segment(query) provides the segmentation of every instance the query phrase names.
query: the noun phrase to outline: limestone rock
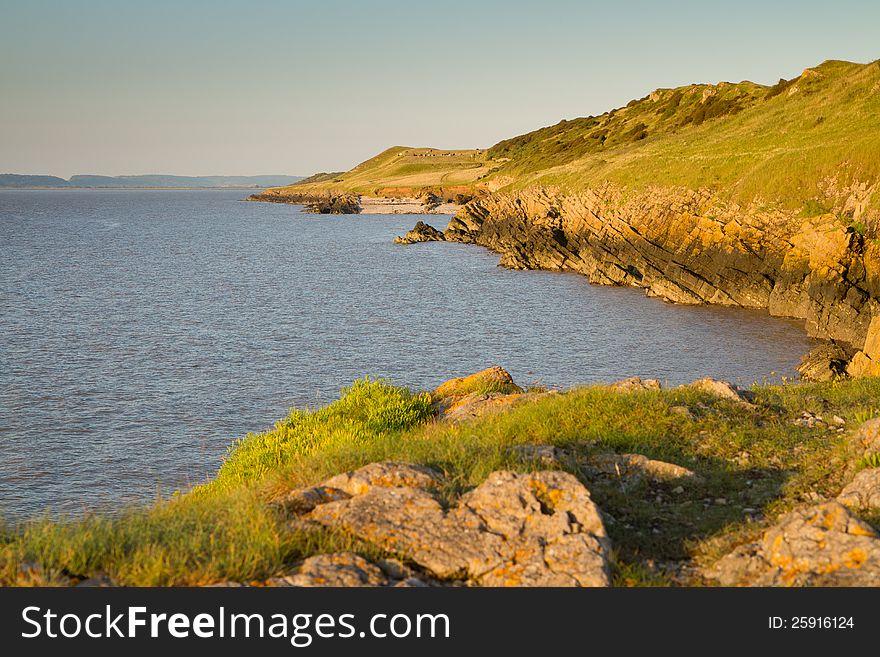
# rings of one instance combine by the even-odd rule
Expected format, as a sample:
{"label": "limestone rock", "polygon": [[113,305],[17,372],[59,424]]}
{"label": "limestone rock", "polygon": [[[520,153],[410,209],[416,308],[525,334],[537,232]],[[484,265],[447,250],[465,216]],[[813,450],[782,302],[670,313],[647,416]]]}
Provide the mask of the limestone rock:
{"label": "limestone rock", "polygon": [[801,585],[820,586],[880,586],[880,539],[871,526],[855,517],[842,505],[836,502],[828,502],[817,506],[794,511],[785,515],[755,543],[741,546],[720,560],[706,572],[706,576],[718,580],[722,585],[781,586]]}
{"label": "limestone rock", "polygon": [[872,468],[860,471],[852,481],[845,487],[837,498],[839,502],[851,508],[860,509],[880,508],[880,468]]}
{"label": "limestone rock", "polygon": [[880,376],[880,315],[873,317],[869,325],[865,341],[862,350],[857,353],[847,367],[847,373],[851,376],[855,377],[864,376]]}
{"label": "limestone rock", "polygon": [[510,394],[523,392],[522,388],[516,385],[508,372],[500,367],[494,366],[465,377],[457,378],[447,381],[436,388],[432,394],[432,398],[436,400],[462,396],[474,393],[486,394],[493,393],[499,393]]}
{"label": "limestone rock", "polygon": [[317,505],[306,517],[312,521],[349,531],[361,539],[405,556],[440,578],[464,578],[476,584],[487,586],[607,586],[610,582],[608,558],[611,547],[599,511],[586,488],[568,473],[546,471],[524,474],[500,471],[491,474],[482,484],[459,499],[457,505],[448,510],[427,490],[423,480],[400,480],[400,485],[393,487],[372,486],[348,499]]}
{"label": "limestone rock", "polygon": [[403,236],[394,237],[394,243],[407,245],[421,242],[438,241],[446,241],[442,232],[422,221],[418,221],[413,228]]}
{"label": "limestone rock", "polygon": [[407,487],[418,488],[428,488],[435,487],[441,483],[441,475],[430,468],[417,464],[397,462],[379,462],[370,464],[353,471],[337,475],[324,482],[324,487],[338,489],[350,495],[361,495],[376,487],[385,488]]}
{"label": "limestone rock", "polygon": [[745,405],[751,405],[750,396],[747,392],[728,382],[709,378],[704,378],[682,387],[689,387],[738,404]]}
{"label": "limestone rock", "polygon": [[805,381],[820,382],[831,381],[846,376],[846,369],[848,358],[846,351],[841,347],[832,343],[824,343],[813,349],[803,357],[796,370]]}
{"label": "limestone rock", "polygon": [[510,394],[496,393],[482,394],[474,393],[462,396],[442,399],[435,404],[439,419],[451,422],[459,422],[483,416],[490,413],[506,410],[525,402],[535,401],[549,395],[558,393],[551,391],[543,393],[514,393]]}
{"label": "limestone rock", "polygon": [[441,479],[439,474],[427,467],[408,463],[390,462],[381,462],[367,465],[355,471],[338,474],[320,485],[294,490],[278,500],[278,504],[291,513],[302,515],[310,511],[319,505],[338,500],[348,499],[349,497],[367,492],[372,487],[390,487],[405,486],[429,488],[438,485]]}
{"label": "limestone rock", "polygon": [[[638,191],[608,182],[572,194],[541,186],[512,190],[493,190],[460,207],[444,233],[447,240],[483,245],[501,254],[501,264],[512,268],[578,272],[597,284],[638,287],[650,294],[677,303],[724,305],[768,309],[771,315],[804,318],[809,335],[863,346],[872,318],[878,312],[878,273],[880,269],[880,250],[846,225],[845,213],[829,213],[813,217],[800,217],[797,211],[765,208],[758,200],[745,206],[723,198],[711,190],[652,185]],[[841,185],[823,191],[836,207],[863,211],[865,195]]]}
{"label": "limestone rock", "polygon": [[690,469],[671,463],[651,459],[639,454],[610,454],[592,455],[581,468],[588,476],[610,476],[632,481],[643,479],[659,482],[702,483],[702,478]]}
{"label": "limestone rock", "polygon": [[308,558],[300,566],[295,574],[270,580],[268,584],[274,586],[318,587],[347,587],[384,586],[388,584],[388,579],[381,569],[360,556],[349,552],[322,554]]}
{"label": "limestone rock", "polygon": [[854,436],[855,447],[863,457],[868,457],[874,454],[880,454],[880,417],[865,421],[859,428]]}
{"label": "limestone rock", "polygon": [[278,502],[289,512],[300,514],[309,512],[318,505],[338,499],[343,499],[350,496],[344,492],[338,489],[321,486],[315,486],[309,488],[294,490]]}
{"label": "limestone rock", "polygon": [[305,204],[305,211],[320,214],[358,214],[361,210],[358,196],[353,194],[329,194],[319,197]]}
{"label": "limestone rock", "polygon": [[639,377],[631,377],[611,384],[609,388],[613,390],[628,392],[642,390],[660,390],[661,386],[660,381],[656,379],[642,379]]}

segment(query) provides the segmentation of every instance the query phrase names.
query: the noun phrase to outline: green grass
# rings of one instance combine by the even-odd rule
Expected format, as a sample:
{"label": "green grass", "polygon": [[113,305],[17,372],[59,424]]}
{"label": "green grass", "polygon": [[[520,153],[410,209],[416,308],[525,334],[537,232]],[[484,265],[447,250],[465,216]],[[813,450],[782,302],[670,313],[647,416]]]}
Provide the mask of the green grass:
{"label": "green grass", "polygon": [[[94,516],[73,520],[40,519],[0,531],[0,584],[62,584],[102,573],[128,585],[185,585],[226,581],[258,582],[289,569],[296,561],[314,553],[347,549],[375,558],[381,551],[338,531],[293,529],[273,501],[294,487],[313,484],[340,472],[381,460],[407,460],[432,466],[447,475],[442,494],[450,500],[481,482],[496,469],[529,470],[539,466],[518,461],[508,448],[520,444],[553,444],[585,456],[602,451],[633,452],[686,466],[701,475],[703,483],[678,490],[675,484],[643,483],[625,487],[615,479],[586,479],[576,470],[605,514],[614,549],[614,582],[619,585],[702,584],[679,566],[708,561],[761,531],[773,518],[815,494],[833,497],[862,465],[848,447],[848,436],[823,427],[807,428],[792,423],[804,411],[844,417],[849,431],[877,413],[880,379],[860,379],[821,384],[790,384],[755,387],[756,407],[739,406],[689,389],[621,393],[599,386],[578,388],[456,426],[432,421],[427,394],[414,394],[380,381],[356,381],[335,404],[312,411],[295,410],[271,431],[236,441],[216,478],[186,494],[144,508],[123,510],[111,517]],[[40,564],[39,576],[21,566],[30,563]]]}

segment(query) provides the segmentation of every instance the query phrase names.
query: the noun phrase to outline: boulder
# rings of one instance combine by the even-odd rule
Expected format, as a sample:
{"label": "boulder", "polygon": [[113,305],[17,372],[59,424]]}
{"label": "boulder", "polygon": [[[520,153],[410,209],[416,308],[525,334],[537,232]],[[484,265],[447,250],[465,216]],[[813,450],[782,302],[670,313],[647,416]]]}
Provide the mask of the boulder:
{"label": "boulder", "polygon": [[418,221],[413,228],[403,236],[394,237],[394,243],[407,245],[421,242],[440,241],[445,241],[445,237],[442,232],[422,221]]}
{"label": "boulder", "polygon": [[855,517],[839,502],[828,502],[817,506],[796,510],[781,517],[776,525],[767,530],[759,541],[739,547],[708,569],[705,575],[727,586],[880,586],[880,538],[871,526]]}
{"label": "boulder", "polygon": [[690,469],[668,462],[650,459],[640,454],[620,454],[610,453],[592,456],[586,459],[581,469],[586,476],[606,476],[619,478],[634,483],[639,480],[645,479],[656,482],[672,482],[697,484],[703,481],[701,477]]}
{"label": "boulder", "polygon": [[323,554],[311,557],[305,560],[294,574],[269,580],[267,584],[271,586],[321,587],[369,587],[386,586],[389,580],[381,569],[360,556],[349,552]]}
{"label": "boulder", "polygon": [[[482,484],[459,498],[455,506],[447,510],[432,493],[433,479],[399,478],[395,486],[370,486],[346,499],[319,504],[304,517],[308,520],[350,532],[360,539],[404,556],[441,579],[462,578],[473,584],[485,586],[606,586],[610,584],[610,544],[599,511],[586,488],[571,475],[563,472],[545,471],[526,474],[498,471],[490,474]],[[349,480],[361,478],[359,471],[346,475]],[[384,464],[372,464],[372,468],[384,469]]]}
{"label": "boulder", "polygon": [[459,422],[481,417],[487,414],[503,411],[526,402],[537,400],[553,394],[559,394],[554,391],[539,393],[514,393],[510,394],[496,393],[482,394],[474,393],[462,396],[443,399],[435,403],[438,414],[438,418],[450,422]]}
{"label": "boulder", "polygon": [[837,498],[840,503],[855,509],[867,509],[880,508],[880,468],[871,468],[860,471],[852,481],[845,487]]}
{"label": "boulder", "polygon": [[835,380],[846,376],[846,369],[848,358],[846,351],[838,345],[828,342],[816,347],[803,357],[797,369],[802,379],[813,382],[823,382]]}
{"label": "boulder", "polygon": [[682,386],[684,388],[691,388],[737,404],[751,406],[751,401],[752,395],[746,391],[731,383],[710,378],[707,377]]}
{"label": "boulder", "polygon": [[859,452],[862,457],[869,457],[875,454],[880,454],[880,417],[865,421],[859,428],[855,434],[853,440],[855,449]]}
{"label": "boulder", "polygon": [[458,397],[474,393],[486,394],[493,393],[516,394],[522,393],[523,389],[516,385],[508,372],[500,367],[494,366],[468,376],[452,379],[443,383],[433,391],[432,397],[435,401],[454,397]]}

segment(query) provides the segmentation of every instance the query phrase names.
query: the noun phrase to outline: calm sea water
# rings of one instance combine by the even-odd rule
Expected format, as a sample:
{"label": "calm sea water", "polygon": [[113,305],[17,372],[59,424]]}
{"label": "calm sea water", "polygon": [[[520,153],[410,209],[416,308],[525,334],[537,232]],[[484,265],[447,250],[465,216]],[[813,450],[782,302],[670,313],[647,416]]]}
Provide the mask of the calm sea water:
{"label": "calm sea water", "polygon": [[[562,386],[641,375],[676,384],[709,375],[748,384],[775,374],[789,374],[810,343],[797,323],[743,310],[678,307],[645,298],[641,291],[591,286],[578,275],[512,271],[497,267],[497,256],[474,246],[438,243],[400,247],[390,241],[415,223],[414,216],[319,216],[303,214],[294,206],[240,202],[243,191],[80,191],[0,191],[0,504],[6,517],[23,517],[47,510],[70,513],[110,508],[122,501],[142,501],[203,480],[216,470],[230,440],[269,426],[294,406],[322,404],[337,398],[339,388],[366,374],[420,390],[497,363],[507,368],[518,382]],[[434,216],[426,220],[443,228],[447,218]]]}

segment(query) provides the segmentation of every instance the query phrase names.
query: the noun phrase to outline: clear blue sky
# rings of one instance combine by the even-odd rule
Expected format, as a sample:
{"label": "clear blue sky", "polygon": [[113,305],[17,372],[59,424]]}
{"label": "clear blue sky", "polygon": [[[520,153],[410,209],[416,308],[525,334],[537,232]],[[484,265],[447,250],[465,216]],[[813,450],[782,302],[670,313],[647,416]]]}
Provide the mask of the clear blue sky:
{"label": "clear blue sky", "polygon": [[749,80],[769,84],[830,58],[865,62],[880,58],[880,0],[646,1],[359,1],[92,1],[0,0],[0,172],[43,173],[67,176],[74,173],[299,174],[345,169],[391,145],[478,147],[566,118],[601,113],[657,88],[689,83]]}

